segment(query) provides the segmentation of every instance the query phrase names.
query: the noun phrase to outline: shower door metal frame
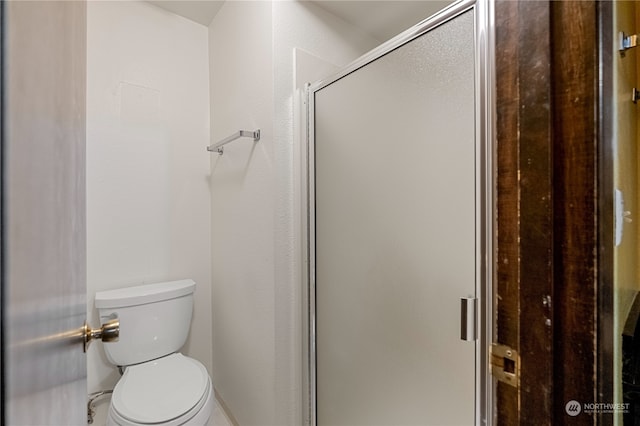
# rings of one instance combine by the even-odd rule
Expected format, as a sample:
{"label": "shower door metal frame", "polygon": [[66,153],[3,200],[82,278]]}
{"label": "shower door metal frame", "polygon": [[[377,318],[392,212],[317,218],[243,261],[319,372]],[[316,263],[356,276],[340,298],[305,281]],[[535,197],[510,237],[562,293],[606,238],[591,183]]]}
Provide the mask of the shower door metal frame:
{"label": "shower door metal frame", "polygon": [[489,365],[489,348],[493,338],[495,327],[494,315],[495,303],[493,284],[494,268],[494,245],[496,224],[494,191],[495,183],[495,81],[494,26],[494,0],[460,0],[421,22],[369,52],[327,79],[307,85],[305,104],[307,108],[306,125],[306,145],[303,149],[302,174],[302,225],[303,268],[303,304],[307,309],[304,316],[303,355],[307,364],[303,376],[303,396],[305,425],[317,426],[316,362],[315,239],[315,159],[314,96],[318,91],[464,13],[473,10],[475,21],[475,143],[476,183],[475,199],[476,211],[476,237],[475,287],[478,304],[477,320],[478,338],[475,342],[475,425],[493,424],[495,417],[492,407],[495,388]]}

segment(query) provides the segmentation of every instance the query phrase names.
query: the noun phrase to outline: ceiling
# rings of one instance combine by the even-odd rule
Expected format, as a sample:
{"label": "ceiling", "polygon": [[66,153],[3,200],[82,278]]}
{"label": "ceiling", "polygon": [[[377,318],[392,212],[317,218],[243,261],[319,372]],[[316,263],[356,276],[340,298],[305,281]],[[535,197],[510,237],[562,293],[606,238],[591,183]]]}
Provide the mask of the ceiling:
{"label": "ceiling", "polygon": [[[399,33],[433,14],[453,2],[451,1],[415,0],[311,0],[314,4],[340,18],[358,27],[381,42],[388,40]],[[191,0],[148,0],[148,2],[199,23],[208,26],[219,10],[224,2],[223,0],[209,0],[205,1]]]}
{"label": "ceiling", "polygon": [[184,17],[201,24],[208,26],[224,3],[224,0],[209,0],[205,1],[191,0],[147,0],[148,2],[164,9],[168,11]]}
{"label": "ceiling", "polygon": [[452,1],[441,1],[425,0],[421,1],[411,0],[407,1],[401,0],[376,1],[364,0],[314,0],[315,4],[329,12],[358,27],[381,42],[385,41],[414,25],[452,3]]}

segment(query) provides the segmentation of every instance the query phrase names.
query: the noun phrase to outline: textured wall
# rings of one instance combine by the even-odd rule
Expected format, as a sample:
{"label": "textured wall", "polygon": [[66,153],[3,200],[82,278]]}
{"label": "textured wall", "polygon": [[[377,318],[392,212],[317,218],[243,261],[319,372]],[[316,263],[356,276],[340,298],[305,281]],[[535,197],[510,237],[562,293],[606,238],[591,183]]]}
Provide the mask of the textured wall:
{"label": "textured wall", "polygon": [[[301,175],[305,141],[300,139],[297,129],[302,123],[298,107],[300,93],[297,89],[302,81],[311,82],[327,77],[334,71],[331,65],[344,66],[378,45],[378,41],[362,31],[309,2],[283,2],[275,1],[273,5],[274,86],[274,166],[276,208],[274,225],[276,242],[275,275],[276,370],[278,374],[276,384],[276,425],[298,425],[306,415],[301,373],[306,366],[303,360],[303,328],[306,324],[303,317],[306,313],[303,303],[303,247],[301,223],[302,208]],[[303,63],[315,62],[314,70],[307,69]]]}
{"label": "textured wall", "polygon": [[[190,338],[182,351],[199,360],[211,371],[210,230],[209,157],[205,149],[209,141],[209,116],[207,28],[143,2],[88,2],[87,156],[87,191],[88,311],[91,324],[98,326],[97,312],[93,305],[93,297],[96,291],[136,284],[190,278],[196,281],[195,307]],[[119,376],[105,358],[101,344],[95,344],[88,353],[89,391],[112,388]]]}
{"label": "textured wall", "polygon": [[344,65],[377,45],[376,41],[330,14],[307,2],[226,2],[209,27],[213,142],[241,129],[262,128],[262,140],[256,144],[247,139],[238,140],[227,147],[223,156],[212,155],[212,253],[213,317],[213,373],[216,389],[241,425],[300,425],[303,417],[302,386],[302,318],[300,200],[300,151],[294,140],[294,48],[300,48],[337,65]]}
{"label": "textured wall", "polygon": [[211,228],[212,250],[213,379],[216,389],[240,424],[273,424],[275,416],[274,391],[275,373],[274,304],[274,223],[273,105],[271,33],[271,4],[267,2],[241,2],[225,2],[211,26],[209,34],[211,81],[211,134],[213,143],[240,130],[262,129],[261,140],[256,143],[244,137],[226,146],[224,155],[211,154]]}

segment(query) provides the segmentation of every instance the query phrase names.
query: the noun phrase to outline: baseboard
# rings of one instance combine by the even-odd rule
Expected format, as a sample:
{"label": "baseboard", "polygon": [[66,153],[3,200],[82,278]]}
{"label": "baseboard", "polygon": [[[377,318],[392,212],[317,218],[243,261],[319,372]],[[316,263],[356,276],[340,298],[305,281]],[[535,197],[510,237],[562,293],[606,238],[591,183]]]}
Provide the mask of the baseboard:
{"label": "baseboard", "polygon": [[227,404],[225,402],[220,395],[220,394],[214,386],[214,395],[216,400],[221,408],[223,409],[224,413],[231,422],[233,426],[239,426],[239,422],[237,420],[233,415]]}

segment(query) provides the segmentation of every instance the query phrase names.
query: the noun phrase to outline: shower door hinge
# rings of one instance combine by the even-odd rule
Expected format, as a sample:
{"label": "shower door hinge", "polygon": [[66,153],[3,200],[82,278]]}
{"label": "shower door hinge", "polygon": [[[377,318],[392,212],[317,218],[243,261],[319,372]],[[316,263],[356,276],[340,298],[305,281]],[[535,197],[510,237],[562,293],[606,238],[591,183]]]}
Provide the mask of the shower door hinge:
{"label": "shower door hinge", "polygon": [[637,34],[631,35],[627,35],[623,32],[619,32],[619,51],[623,54],[627,50],[633,48],[637,46],[638,36]]}
{"label": "shower door hinge", "polygon": [[510,385],[517,388],[519,386],[520,374],[520,360],[517,351],[505,345],[494,343],[492,343],[490,347],[490,366],[491,374],[499,381]]}

